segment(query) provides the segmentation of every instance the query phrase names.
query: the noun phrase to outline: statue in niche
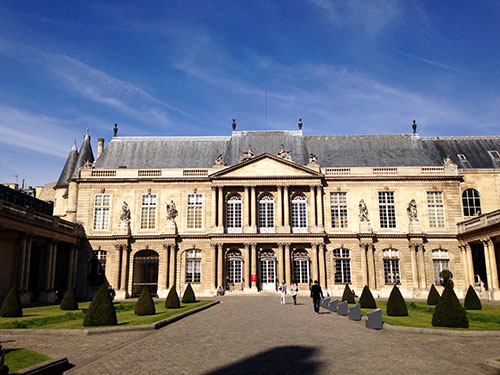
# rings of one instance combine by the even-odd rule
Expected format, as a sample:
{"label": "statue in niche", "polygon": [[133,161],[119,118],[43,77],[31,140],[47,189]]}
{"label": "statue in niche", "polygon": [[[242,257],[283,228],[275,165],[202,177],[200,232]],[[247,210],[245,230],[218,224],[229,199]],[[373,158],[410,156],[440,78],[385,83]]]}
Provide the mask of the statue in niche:
{"label": "statue in niche", "polygon": [[317,157],[315,154],[311,153],[309,155],[309,164],[318,164]]}
{"label": "statue in niche", "polygon": [[368,210],[366,204],[362,198],[359,203],[359,213],[360,221],[363,222],[369,222],[368,214]]}
{"label": "statue in niche", "polygon": [[121,221],[127,223],[125,224],[129,224],[131,219],[131,215],[129,207],[126,201],[124,201],[122,207],[122,211],[120,217],[120,219]]}
{"label": "statue in niche", "polygon": [[278,150],[277,156],[286,160],[292,160],[291,156],[291,152],[284,149],[284,145],[282,144],[280,147],[279,152]]}
{"label": "statue in niche", "polygon": [[240,160],[241,161],[247,160],[253,158],[255,155],[252,149],[251,150],[251,145],[249,145],[247,150],[245,152],[241,153]]}
{"label": "statue in niche", "polygon": [[417,213],[418,215],[417,208],[417,207],[415,199],[412,199],[409,203],[407,208],[407,212],[410,220],[410,222],[418,222]]}
{"label": "statue in niche", "polygon": [[221,167],[225,166],[224,158],[223,158],[222,154],[219,154],[215,159],[215,161],[213,167]]}
{"label": "statue in niche", "polygon": [[169,220],[174,221],[178,214],[175,203],[172,199],[169,204],[169,202],[166,202],[167,216],[167,221]]}

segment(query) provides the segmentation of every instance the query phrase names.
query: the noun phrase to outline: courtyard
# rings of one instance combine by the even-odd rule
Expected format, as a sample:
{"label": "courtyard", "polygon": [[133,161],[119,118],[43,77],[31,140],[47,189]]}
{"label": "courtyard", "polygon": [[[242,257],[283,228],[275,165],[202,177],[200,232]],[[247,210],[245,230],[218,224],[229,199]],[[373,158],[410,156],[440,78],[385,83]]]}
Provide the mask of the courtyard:
{"label": "courtyard", "polygon": [[440,374],[444,372],[458,374],[478,374],[484,371],[482,364],[486,359],[499,356],[500,337],[461,337],[415,334],[391,331],[374,331],[366,329],[362,322],[354,322],[323,309],[321,314],[317,315],[313,311],[310,299],[305,296],[299,296],[297,306],[293,305],[290,298],[287,305],[280,305],[278,295],[269,294],[256,296],[227,296],[219,298],[222,303],[153,332],[128,332],[90,336],[36,335],[2,335],[2,340],[16,339],[15,346],[28,348],[55,357],[66,356],[74,367],[66,373],[73,374],[120,374],[124,373],[199,374],[259,374],[263,373],[312,374],[350,373],[359,374],[371,373],[382,374]]}

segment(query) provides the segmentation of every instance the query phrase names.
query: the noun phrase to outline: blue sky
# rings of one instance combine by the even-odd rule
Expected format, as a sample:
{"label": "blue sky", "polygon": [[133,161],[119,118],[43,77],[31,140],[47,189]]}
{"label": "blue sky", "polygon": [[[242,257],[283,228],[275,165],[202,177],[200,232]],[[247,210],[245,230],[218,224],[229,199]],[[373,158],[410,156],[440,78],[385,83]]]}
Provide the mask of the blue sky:
{"label": "blue sky", "polygon": [[74,140],[80,145],[86,128],[90,129],[95,153],[97,137],[110,140],[114,122],[119,123],[119,135],[230,135],[232,119],[236,118],[239,130],[297,129],[297,119],[303,118],[305,134],[347,134],[410,133],[413,119],[417,120],[420,136],[477,135],[498,135],[500,112],[500,1],[487,1],[308,0],[301,1],[211,1],[82,2],[10,1],[0,2],[0,183],[25,179],[29,185],[40,185],[57,179]]}

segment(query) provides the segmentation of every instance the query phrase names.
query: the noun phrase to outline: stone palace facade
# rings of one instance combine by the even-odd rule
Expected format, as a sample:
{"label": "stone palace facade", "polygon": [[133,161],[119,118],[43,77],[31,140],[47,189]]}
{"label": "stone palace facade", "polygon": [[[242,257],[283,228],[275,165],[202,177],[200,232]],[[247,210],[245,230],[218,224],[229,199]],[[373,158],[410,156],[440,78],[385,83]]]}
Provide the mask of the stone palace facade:
{"label": "stone palace facade", "polygon": [[303,136],[301,121],[296,131],[237,131],[235,122],[230,136],[148,137],[123,137],[115,135],[105,149],[103,139],[99,139],[95,161],[87,133],[80,151],[73,147],[57,185],[54,214],[82,225],[101,272],[121,297],[137,296],[145,284],[163,298],[173,285],[181,292],[189,282],[198,295],[212,295],[220,285],[230,293],[252,293],[277,290],[280,280],[299,283],[299,291],[307,292],[312,281],[317,279],[329,295],[340,295],[347,283],[359,294],[364,285],[369,285],[375,296],[387,297],[393,285],[398,284],[406,297],[425,298],[431,284],[439,284],[439,272],[444,269],[452,270],[457,295],[462,296],[469,284],[476,285],[482,297],[500,300],[498,276],[500,260],[500,137],[421,137],[416,133],[400,135],[349,135]]}

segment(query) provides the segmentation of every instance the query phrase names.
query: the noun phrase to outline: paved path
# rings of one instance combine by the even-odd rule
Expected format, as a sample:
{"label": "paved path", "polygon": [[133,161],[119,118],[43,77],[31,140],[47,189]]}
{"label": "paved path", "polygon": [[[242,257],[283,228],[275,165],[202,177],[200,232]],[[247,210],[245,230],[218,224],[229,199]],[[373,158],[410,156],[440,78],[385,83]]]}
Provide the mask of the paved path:
{"label": "paved path", "polygon": [[324,312],[319,315],[315,314],[308,298],[299,296],[299,305],[280,305],[277,296],[227,296],[221,298],[221,304],[182,320],[153,333],[133,333],[83,337],[49,337],[45,340],[41,337],[19,338],[29,346],[49,354],[64,354],[77,366],[68,372],[72,374],[253,374],[364,374],[479,374],[483,372],[482,363],[485,359],[500,355],[500,338],[480,338],[454,337],[367,330],[361,322],[353,322],[344,317]]}

